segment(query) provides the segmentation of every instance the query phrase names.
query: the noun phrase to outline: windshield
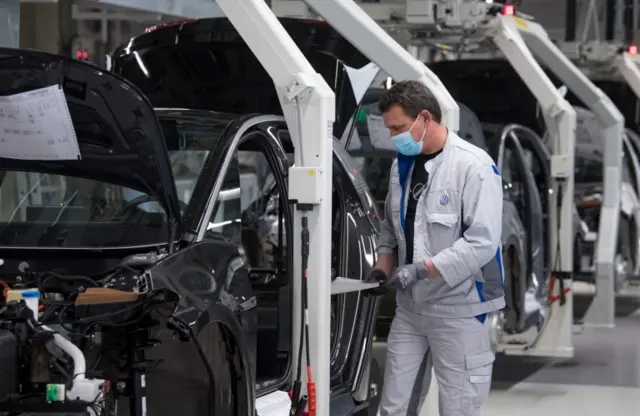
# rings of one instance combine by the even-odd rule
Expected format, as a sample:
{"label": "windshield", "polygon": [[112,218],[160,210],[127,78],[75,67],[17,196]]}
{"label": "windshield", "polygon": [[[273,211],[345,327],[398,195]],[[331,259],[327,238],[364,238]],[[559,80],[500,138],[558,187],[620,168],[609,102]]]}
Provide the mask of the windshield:
{"label": "windshield", "polygon": [[[0,246],[25,247],[71,247],[78,248],[123,247],[166,243],[168,237],[167,216],[160,203],[154,198],[142,192],[116,184],[78,177],[35,172],[27,172],[0,170]],[[169,152],[180,207],[183,212],[192,199],[194,189],[212,153],[220,139],[226,122],[215,122],[199,123],[174,117],[165,117],[160,120]]]}
{"label": "windshield", "polygon": [[583,155],[576,154],[575,161],[575,183],[603,183],[603,165],[602,160],[596,158],[583,156]]}

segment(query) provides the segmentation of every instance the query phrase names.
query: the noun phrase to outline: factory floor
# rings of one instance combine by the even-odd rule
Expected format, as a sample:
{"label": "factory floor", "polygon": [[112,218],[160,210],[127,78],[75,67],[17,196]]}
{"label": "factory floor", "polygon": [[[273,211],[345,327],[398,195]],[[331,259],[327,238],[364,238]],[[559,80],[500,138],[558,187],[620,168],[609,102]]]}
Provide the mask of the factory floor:
{"label": "factory floor", "polygon": [[[616,329],[594,329],[586,328],[580,333],[574,335],[575,356],[571,359],[554,359],[519,357],[498,355],[496,359],[491,394],[482,409],[482,416],[569,416],[640,415],[640,299],[623,299],[616,304]],[[419,416],[437,416],[437,399],[432,398],[428,400]],[[374,349],[376,359],[383,365],[387,345],[379,342]],[[587,299],[575,299],[577,309],[587,304]]]}

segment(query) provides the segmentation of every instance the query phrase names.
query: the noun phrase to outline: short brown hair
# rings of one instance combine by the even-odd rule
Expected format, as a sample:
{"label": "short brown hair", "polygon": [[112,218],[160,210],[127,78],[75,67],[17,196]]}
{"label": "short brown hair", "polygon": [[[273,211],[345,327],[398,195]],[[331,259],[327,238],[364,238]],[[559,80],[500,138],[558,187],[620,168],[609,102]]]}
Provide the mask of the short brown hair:
{"label": "short brown hair", "polygon": [[387,112],[394,105],[400,106],[409,117],[416,118],[421,110],[427,110],[436,122],[440,123],[442,119],[442,110],[436,98],[429,88],[417,81],[401,81],[394,85],[381,96],[379,103],[379,110],[383,113]]}

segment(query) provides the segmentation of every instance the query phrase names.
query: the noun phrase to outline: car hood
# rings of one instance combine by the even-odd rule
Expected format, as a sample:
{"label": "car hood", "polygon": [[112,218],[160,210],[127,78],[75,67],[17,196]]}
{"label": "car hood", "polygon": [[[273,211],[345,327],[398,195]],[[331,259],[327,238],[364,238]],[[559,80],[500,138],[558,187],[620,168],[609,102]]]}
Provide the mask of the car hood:
{"label": "car hood", "polygon": [[62,85],[78,141],[81,160],[46,161],[42,160],[23,160],[0,158],[2,169],[38,172],[79,177],[120,185],[146,193],[156,198],[165,209],[168,216],[176,221],[180,220],[177,195],[170,162],[160,125],[151,104],[139,90],[126,80],[86,63],[50,54],[26,50],[0,48],[0,95],[6,96],[55,85]]}
{"label": "car hood", "polygon": [[[132,39],[113,53],[112,60],[113,71],[130,80],[144,92],[156,108],[161,107],[198,109],[243,114],[259,113],[268,114],[282,114],[281,106],[272,80],[259,61],[227,18],[207,18],[194,21],[170,23],[153,27],[146,33]],[[348,41],[325,22],[287,18],[279,18],[280,22],[316,71],[321,74],[336,94],[336,121],[334,125],[334,135],[340,138],[358,105],[348,73],[348,68],[362,68],[370,62]]]}

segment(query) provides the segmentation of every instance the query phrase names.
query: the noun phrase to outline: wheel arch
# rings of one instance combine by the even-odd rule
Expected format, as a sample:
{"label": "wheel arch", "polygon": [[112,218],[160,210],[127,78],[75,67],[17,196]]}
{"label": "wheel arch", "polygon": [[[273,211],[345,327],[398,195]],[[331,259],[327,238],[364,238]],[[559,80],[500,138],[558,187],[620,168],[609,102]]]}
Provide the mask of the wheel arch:
{"label": "wheel arch", "polygon": [[[191,328],[196,337],[211,325],[215,325],[219,330],[225,345],[225,357],[230,365],[229,369],[234,373],[231,378],[231,383],[236,383],[234,387],[237,393],[236,401],[238,406],[246,406],[247,414],[253,415],[255,411],[255,401],[256,397],[255,386],[255,365],[253,357],[241,325],[234,313],[224,305],[216,304],[209,307],[194,324]],[[212,366],[216,364],[209,362]]]}

